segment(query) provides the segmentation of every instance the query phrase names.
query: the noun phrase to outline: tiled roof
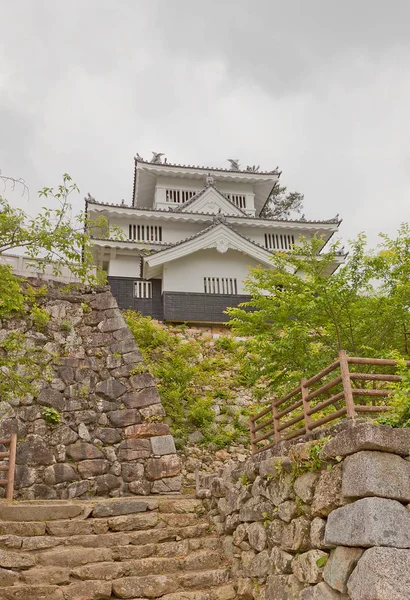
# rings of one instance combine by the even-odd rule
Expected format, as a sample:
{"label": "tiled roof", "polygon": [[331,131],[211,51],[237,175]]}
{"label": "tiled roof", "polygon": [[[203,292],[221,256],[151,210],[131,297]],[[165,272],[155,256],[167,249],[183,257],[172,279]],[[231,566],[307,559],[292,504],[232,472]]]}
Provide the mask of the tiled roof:
{"label": "tiled roof", "polygon": [[[343,221],[337,216],[331,219],[325,220],[292,219],[282,218],[273,219],[257,217],[245,214],[243,216],[235,215],[226,215],[229,217],[243,219],[247,219],[277,222],[299,223],[314,224],[339,224]],[[156,209],[144,207],[137,207],[115,203],[106,203],[95,201],[87,201],[87,204],[93,204],[101,206],[116,207],[142,211],[169,214],[181,211],[173,210]],[[203,213],[187,212],[186,215],[214,216],[214,213]],[[185,206],[189,203],[186,203],[180,206]],[[195,196],[196,199],[199,196]]]}
{"label": "tiled roof", "polygon": [[237,170],[233,170],[228,168],[214,167],[208,166],[188,165],[173,163],[165,162],[167,163],[154,163],[141,159],[134,158],[135,163],[145,164],[153,166],[166,167],[174,167],[188,169],[194,169],[208,171],[217,171],[227,173],[236,173],[245,174],[253,176],[256,175],[275,175],[280,176],[280,172],[275,169],[271,171],[259,171]]}

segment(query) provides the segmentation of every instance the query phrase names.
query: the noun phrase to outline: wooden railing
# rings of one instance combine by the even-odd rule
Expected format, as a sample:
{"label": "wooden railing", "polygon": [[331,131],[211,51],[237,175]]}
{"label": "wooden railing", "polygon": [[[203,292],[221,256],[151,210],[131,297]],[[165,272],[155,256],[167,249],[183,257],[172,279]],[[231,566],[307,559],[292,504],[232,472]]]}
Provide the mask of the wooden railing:
{"label": "wooden railing", "polygon": [[9,451],[0,451],[0,461],[8,460],[7,464],[0,464],[0,472],[4,472],[8,474],[4,479],[0,479],[0,485],[6,486],[6,498],[9,502],[13,500],[16,456],[17,438],[17,434],[12,434],[7,438],[0,438],[0,444],[4,446],[9,446]]}
{"label": "wooden railing", "polygon": [[[380,400],[389,396],[392,391],[382,385],[401,381],[401,377],[395,374],[375,372],[358,372],[351,369],[349,365],[365,365],[364,371],[372,366],[372,371],[388,367],[397,367],[397,361],[388,359],[348,357],[345,351],[340,351],[339,359],[309,379],[302,379],[299,386],[280,399],[274,398],[267,408],[250,418],[250,428],[252,452],[256,453],[271,447],[282,440],[290,440],[310,432],[317,428],[343,417],[353,419],[362,413],[379,413],[389,411],[390,407],[386,404],[381,405]],[[369,398],[372,404],[356,404],[355,399],[359,397]],[[371,382],[372,388],[364,387]],[[318,413],[322,413],[321,417],[315,419]],[[410,368],[410,360],[405,362]]]}

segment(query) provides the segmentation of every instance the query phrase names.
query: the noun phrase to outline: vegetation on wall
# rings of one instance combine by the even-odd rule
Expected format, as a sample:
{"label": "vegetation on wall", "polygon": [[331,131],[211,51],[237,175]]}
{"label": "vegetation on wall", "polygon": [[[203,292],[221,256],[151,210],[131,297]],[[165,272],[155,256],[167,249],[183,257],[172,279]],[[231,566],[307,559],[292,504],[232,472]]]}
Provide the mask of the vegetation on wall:
{"label": "vegetation on wall", "polygon": [[[45,187],[37,193],[45,201],[45,205],[36,217],[30,217],[22,210],[11,206],[7,199],[0,197],[0,257],[4,254],[17,250],[23,250],[35,267],[35,272],[44,272],[46,266],[50,266],[54,275],[60,275],[64,267],[69,267],[73,274],[80,281],[92,285],[105,282],[105,274],[94,266],[91,250],[92,243],[89,231],[95,227],[103,228],[110,237],[121,235],[117,230],[110,230],[105,217],[92,222],[83,212],[73,217],[72,207],[69,201],[71,195],[80,191],[69,175],[64,174],[60,185],[56,188]],[[19,330],[0,336],[0,399],[9,400],[16,396],[30,393],[36,380],[42,378],[47,360],[46,354],[40,347],[27,343],[26,333]],[[21,278],[14,275],[9,265],[0,262],[0,320],[22,316],[29,318],[34,329],[42,333],[47,327],[49,316],[38,304],[46,289],[34,289]],[[17,183],[13,178],[5,178]]]}
{"label": "vegetation on wall", "polygon": [[148,369],[156,379],[162,402],[176,439],[180,446],[186,441],[190,433],[198,430],[203,434],[202,443],[211,443],[220,448],[236,441],[248,443],[249,435],[247,424],[249,413],[248,409],[244,407],[232,412],[227,419],[216,420],[218,414],[215,410],[215,405],[220,406],[221,414],[230,411],[234,400],[244,384],[242,364],[249,364],[248,359],[247,341],[242,340],[236,341],[230,336],[222,336],[215,340],[208,335],[192,338],[184,335],[185,325],[179,328],[163,326],[156,321],[133,311],[125,311],[125,317],[128,325],[134,334],[137,343],[142,353]]}

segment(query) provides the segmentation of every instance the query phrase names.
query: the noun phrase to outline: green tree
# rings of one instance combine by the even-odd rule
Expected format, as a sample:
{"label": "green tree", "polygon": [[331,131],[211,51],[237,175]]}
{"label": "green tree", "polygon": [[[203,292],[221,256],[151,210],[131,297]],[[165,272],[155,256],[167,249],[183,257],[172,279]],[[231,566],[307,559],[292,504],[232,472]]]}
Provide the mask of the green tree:
{"label": "green tree", "polygon": [[368,252],[364,234],[350,244],[351,248],[345,263],[334,272],[340,252],[339,243],[335,242],[324,251],[322,240],[315,237],[309,241],[305,240],[288,253],[278,252],[272,258],[272,269],[253,268],[245,287],[252,297],[250,301],[237,308],[227,309],[234,333],[251,336],[252,363],[244,366],[248,378],[254,382],[260,378],[269,380],[270,386],[277,391],[297,385],[301,377],[309,377],[334,360],[339,349],[344,349],[352,355],[380,357],[389,355],[394,349],[404,356],[408,355],[408,335],[410,323],[409,301],[410,253],[410,230],[404,225],[395,240],[383,235],[381,244],[376,253]]}
{"label": "green tree", "polygon": [[[105,217],[92,222],[83,212],[73,216],[72,206],[69,201],[72,194],[80,191],[69,175],[64,173],[61,185],[56,188],[46,187],[39,191],[39,197],[45,200],[46,204],[36,217],[29,217],[23,210],[13,207],[7,199],[0,197],[0,256],[18,249],[22,249],[38,272],[42,272],[49,264],[54,275],[59,275],[64,267],[69,267],[74,276],[81,282],[85,282],[91,285],[105,282],[105,274],[99,269],[95,268],[91,250],[92,244],[90,232],[97,227],[111,237],[119,237],[123,234],[117,229],[110,229]],[[0,337],[0,398],[7,399],[20,394],[27,394],[32,390],[35,379],[40,376],[43,366],[47,362],[42,350],[26,344],[26,335],[17,331],[12,331],[8,335]],[[13,274],[9,265],[0,262],[0,319],[24,315],[31,318],[34,327],[45,329],[50,315],[37,306],[38,293],[22,279]],[[12,187],[21,184],[27,189],[23,181],[1,176],[4,183],[11,183]]]}
{"label": "green tree", "polygon": [[293,213],[300,214],[303,208],[304,195],[298,192],[289,192],[285,186],[276,185],[272,191],[262,211],[261,216],[271,219],[288,219]]}

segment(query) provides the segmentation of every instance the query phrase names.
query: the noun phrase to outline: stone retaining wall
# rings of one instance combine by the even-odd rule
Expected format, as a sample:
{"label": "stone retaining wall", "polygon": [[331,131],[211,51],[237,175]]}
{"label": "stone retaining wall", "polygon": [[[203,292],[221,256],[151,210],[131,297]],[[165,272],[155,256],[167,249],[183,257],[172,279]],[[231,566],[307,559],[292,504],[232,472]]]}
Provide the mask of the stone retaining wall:
{"label": "stone retaining wall", "polygon": [[246,600],[410,600],[410,464],[408,460],[410,444],[410,429],[391,429],[386,426],[354,423],[324,444],[319,453],[317,441],[293,445],[288,456],[276,457],[264,452],[235,469],[227,469],[209,481],[209,489],[200,491],[216,531],[223,536],[224,553],[232,562],[232,575],[237,588],[237,599]]}
{"label": "stone retaining wall", "polygon": [[[165,413],[152,377],[145,369],[143,361],[132,334],[126,325],[115,300],[108,288],[80,289],[66,294],[61,287],[51,282],[46,296],[37,300],[38,305],[50,315],[50,320],[41,331],[35,329],[29,319],[6,319],[0,322],[0,339],[4,339],[12,330],[25,333],[27,347],[42,347],[46,354],[43,379],[37,382],[37,394],[17,398],[10,403],[2,402],[0,406],[0,437],[16,431],[18,436],[15,497],[22,499],[47,498],[86,498],[94,496],[115,496],[178,492],[180,488],[180,463],[168,425],[162,422]],[[54,425],[47,420],[46,408],[53,408],[60,417],[60,422]]]}

